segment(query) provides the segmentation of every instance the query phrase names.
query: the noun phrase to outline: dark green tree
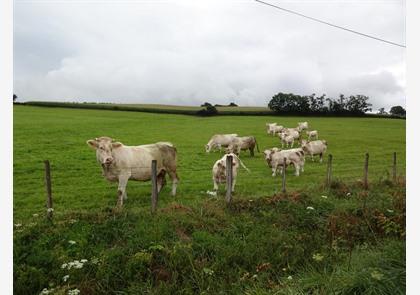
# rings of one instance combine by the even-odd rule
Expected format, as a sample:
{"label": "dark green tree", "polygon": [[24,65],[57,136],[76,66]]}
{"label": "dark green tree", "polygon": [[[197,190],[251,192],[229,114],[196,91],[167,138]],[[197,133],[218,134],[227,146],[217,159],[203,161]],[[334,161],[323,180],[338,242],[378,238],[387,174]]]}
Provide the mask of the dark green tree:
{"label": "dark green tree", "polygon": [[390,109],[390,113],[393,115],[401,116],[405,116],[406,114],[406,110],[401,106],[394,106]]}

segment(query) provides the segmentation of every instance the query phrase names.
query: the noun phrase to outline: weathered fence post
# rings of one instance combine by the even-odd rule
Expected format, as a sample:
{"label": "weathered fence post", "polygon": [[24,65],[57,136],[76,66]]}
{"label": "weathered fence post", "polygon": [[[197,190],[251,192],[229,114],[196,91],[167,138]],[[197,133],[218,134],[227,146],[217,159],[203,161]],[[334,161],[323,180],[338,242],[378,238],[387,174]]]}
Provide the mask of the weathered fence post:
{"label": "weathered fence post", "polygon": [[158,195],[157,178],[157,162],[156,160],[152,160],[151,173],[152,188],[151,201],[151,212],[153,213],[157,212],[156,211],[158,199]]}
{"label": "weathered fence post", "polygon": [[332,174],[332,155],[330,154],[328,155],[327,172],[327,177],[326,181],[327,187],[330,187],[331,186]]}
{"label": "weathered fence post", "polygon": [[226,201],[229,205],[231,203],[232,199],[232,163],[233,157],[231,156],[227,156],[226,161]]}
{"label": "weathered fence post", "polygon": [[365,157],[364,174],[364,179],[363,184],[365,189],[368,189],[368,167],[369,157],[369,153],[366,153]]}
{"label": "weathered fence post", "polygon": [[393,154],[393,181],[395,184],[397,181],[397,170],[396,166],[397,164],[397,158],[396,158],[397,156],[395,151]]}
{"label": "weathered fence post", "polygon": [[284,157],[283,162],[282,172],[283,170],[282,177],[282,193],[286,193],[286,157]]}
{"label": "weathered fence post", "polygon": [[53,204],[52,195],[51,182],[50,165],[49,160],[45,160],[44,162],[45,170],[45,181],[47,196],[46,204],[47,210],[47,218],[51,220],[53,216]]}

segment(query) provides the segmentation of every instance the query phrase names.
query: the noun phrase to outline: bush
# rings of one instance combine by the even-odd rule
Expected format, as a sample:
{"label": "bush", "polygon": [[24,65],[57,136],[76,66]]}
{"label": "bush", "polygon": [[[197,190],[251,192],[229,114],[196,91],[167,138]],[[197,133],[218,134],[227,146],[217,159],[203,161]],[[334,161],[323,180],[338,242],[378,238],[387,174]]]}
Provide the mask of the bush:
{"label": "bush", "polygon": [[218,113],[218,111],[215,106],[209,105],[211,106],[206,106],[206,108],[198,111],[197,114],[197,115],[202,116],[210,116],[217,115]]}

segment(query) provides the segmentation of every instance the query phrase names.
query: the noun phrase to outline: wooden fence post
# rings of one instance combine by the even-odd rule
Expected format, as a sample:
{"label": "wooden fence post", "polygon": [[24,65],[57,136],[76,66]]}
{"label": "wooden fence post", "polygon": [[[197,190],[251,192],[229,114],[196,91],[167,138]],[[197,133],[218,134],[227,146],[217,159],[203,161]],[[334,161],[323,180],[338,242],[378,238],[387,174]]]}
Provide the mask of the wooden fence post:
{"label": "wooden fence post", "polygon": [[328,188],[329,187],[331,186],[332,174],[332,155],[330,154],[328,155],[327,172],[327,178],[326,182]]}
{"label": "wooden fence post", "polygon": [[232,199],[232,163],[233,157],[231,156],[227,156],[226,161],[226,201],[229,205],[231,203]]}
{"label": "wooden fence post", "polygon": [[157,162],[156,160],[152,160],[151,173],[152,188],[151,201],[151,212],[154,213],[156,212],[157,204],[158,200],[158,196],[157,177]]}
{"label": "wooden fence post", "polygon": [[364,179],[363,184],[365,189],[368,189],[368,167],[369,157],[369,153],[366,153],[365,157],[364,174]]}
{"label": "wooden fence post", "polygon": [[49,160],[45,160],[44,162],[45,170],[45,181],[47,196],[46,204],[47,210],[47,217],[50,221],[52,219],[53,215],[53,206],[52,193],[51,182],[50,165]]}
{"label": "wooden fence post", "polygon": [[285,156],[283,160],[283,163],[282,167],[283,165],[282,172],[283,170],[282,177],[282,193],[286,193],[286,158]]}
{"label": "wooden fence post", "polygon": [[396,158],[397,156],[395,151],[393,154],[393,182],[396,183],[397,181],[397,167],[396,169],[397,162],[397,158]]}

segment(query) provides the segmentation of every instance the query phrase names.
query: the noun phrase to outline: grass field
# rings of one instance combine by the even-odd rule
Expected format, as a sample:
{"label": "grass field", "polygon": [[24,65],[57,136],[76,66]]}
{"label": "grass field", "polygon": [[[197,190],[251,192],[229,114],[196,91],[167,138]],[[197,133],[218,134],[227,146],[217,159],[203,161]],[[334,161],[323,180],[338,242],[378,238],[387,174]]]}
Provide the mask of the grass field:
{"label": "grass field", "polygon": [[[189,293],[215,294],[227,289],[229,293],[272,294],[326,294],[342,290],[350,294],[368,290],[372,294],[403,294],[404,266],[404,243],[400,235],[404,230],[395,219],[406,213],[395,196],[405,197],[404,187],[376,185],[388,178],[393,152],[397,152],[399,174],[405,175],[405,121],[373,118],[257,117],[250,116],[202,118],[180,115],[14,106],[14,223],[18,225],[15,231],[15,294],[37,294],[44,288],[56,288],[60,292],[76,286],[88,294]],[[290,192],[298,191],[296,199],[286,198],[273,203],[267,198],[280,191],[280,177],[273,178],[260,152],[253,158],[247,153],[240,156],[251,172],[240,171],[234,196],[236,207],[227,210],[223,205],[223,194],[216,198],[205,193],[212,189],[211,168],[220,153],[205,154],[204,146],[212,135],[218,133],[236,133],[256,136],[261,151],[279,145],[279,139],[265,134],[265,123],[275,121],[290,128],[303,120],[308,121],[311,129],[319,130],[320,138],[328,141],[328,153],[333,154],[333,175],[338,184],[357,181],[362,176],[365,151],[370,153],[369,178],[375,185],[369,194],[372,198],[365,202],[366,194],[359,186],[338,186],[336,191],[329,193],[319,188],[325,179],[326,164],[308,160],[300,177],[293,176],[292,170],[287,170],[287,187]],[[103,179],[93,151],[86,145],[86,140],[101,136],[109,136],[129,146],[169,140],[177,147],[180,182],[177,197],[170,198],[168,185],[160,195],[159,206],[162,210],[156,218],[150,216],[150,183],[128,182],[128,197],[123,213],[112,211],[116,201],[116,184],[109,184]],[[342,248],[319,264],[314,252],[327,253],[328,218],[345,214],[363,237],[353,238],[353,234],[338,233],[344,242]],[[53,228],[41,218],[45,213],[45,192],[43,176],[43,162],[46,158],[51,161],[55,222]],[[70,260],[97,257],[102,266],[92,264],[81,272],[72,270],[70,281],[65,284],[60,280],[64,273],[59,265]],[[373,228],[358,220],[361,206],[372,224],[379,221],[383,213],[388,230],[383,227]],[[315,215],[307,215],[307,206],[319,209]],[[347,252],[354,257],[352,266],[347,266]],[[351,200],[342,197],[350,192],[358,197]],[[267,273],[254,270],[258,266],[268,268]],[[73,248],[68,245],[68,240],[78,241]],[[329,194],[330,200],[320,199],[321,194]],[[249,207],[250,198],[257,205]],[[156,287],[157,280],[164,283]],[[274,254],[281,248],[281,255]],[[269,262],[270,267],[260,265]]]}

